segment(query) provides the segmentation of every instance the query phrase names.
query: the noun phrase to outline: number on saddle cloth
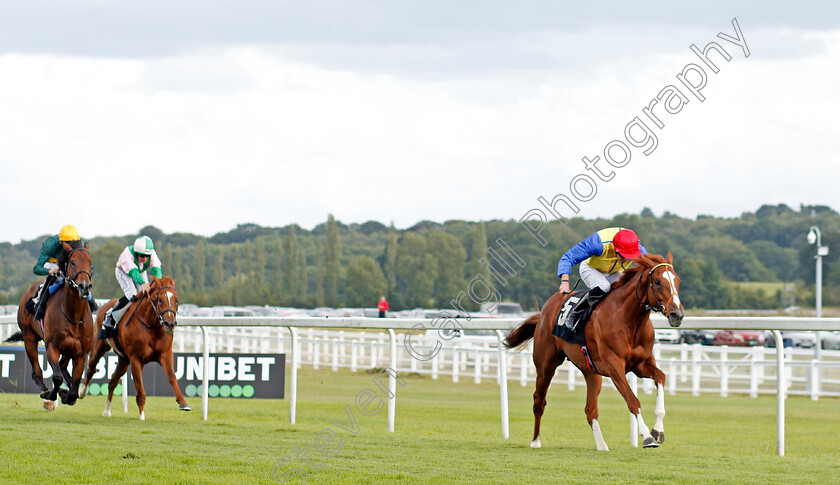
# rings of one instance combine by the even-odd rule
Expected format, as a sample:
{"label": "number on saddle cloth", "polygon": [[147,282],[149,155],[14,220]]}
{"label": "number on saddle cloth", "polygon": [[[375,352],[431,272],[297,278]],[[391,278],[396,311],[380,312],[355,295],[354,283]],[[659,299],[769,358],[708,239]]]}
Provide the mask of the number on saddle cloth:
{"label": "number on saddle cloth", "polygon": [[[586,301],[580,301],[585,299],[587,291],[579,291],[570,295],[564,302],[558,315],[558,318],[552,330],[552,333],[567,342],[585,346],[584,328],[589,316],[591,313],[591,309]],[[576,321],[565,322],[570,318],[577,320]],[[581,305],[586,308],[576,308]]]}

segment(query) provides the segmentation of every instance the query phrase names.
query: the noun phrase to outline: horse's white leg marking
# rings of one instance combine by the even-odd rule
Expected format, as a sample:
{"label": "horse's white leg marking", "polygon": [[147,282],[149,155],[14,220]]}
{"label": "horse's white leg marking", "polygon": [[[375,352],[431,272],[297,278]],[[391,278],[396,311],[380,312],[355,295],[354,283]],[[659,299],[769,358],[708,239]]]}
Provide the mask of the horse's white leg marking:
{"label": "horse's white leg marking", "polygon": [[595,441],[596,447],[598,451],[610,451],[602,435],[600,427],[597,421],[597,419],[593,419],[591,426],[592,428],[593,434]]}
{"label": "horse's white leg marking", "polygon": [[106,401],[106,406],[104,411],[103,412],[103,416],[107,417],[111,417],[111,409],[110,411],[111,405],[111,401],[112,400],[108,399]]}
{"label": "horse's white leg marking", "polygon": [[530,447],[534,449],[538,449],[541,448],[541,443],[539,437],[535,438],[530,444]]}
{"label": "horse's white leg marking", "polygon": [[140,418],[138,418],[142,421],[145,420],[145,411],[144,411],[140,413]]}
{"label": "horse's white leg marking", "polygon": [[85,397],[86,395],[86,387],[84,383],[82,383],[80,384],[80,388],[78,394],[78,395],[80,399]]}
{"label": "horse's white leg marking", "polygon": [[663,275],[670,283],[671,293],[672,294],[674,303],[679,306],[681,305],[680,299],[678,294],[676,290],[675,274],[670,271],[666,271]]}
{"label": "horse's white leg marking", "polygon": [[642,417],[641,410],[638,410],[636,416],[637,422],[638,424],[639,434],[645,438],[652,438],[652,436]]}
{"label": "horse's white leg marking", "polygon": [[665,402],[664,404],[665,397],[664,386],[657,384],[657,392],[656,407],[654,412],[656,417],[653,429],[660,432],[664,432],[664,418],[666,413],[665,410]]}

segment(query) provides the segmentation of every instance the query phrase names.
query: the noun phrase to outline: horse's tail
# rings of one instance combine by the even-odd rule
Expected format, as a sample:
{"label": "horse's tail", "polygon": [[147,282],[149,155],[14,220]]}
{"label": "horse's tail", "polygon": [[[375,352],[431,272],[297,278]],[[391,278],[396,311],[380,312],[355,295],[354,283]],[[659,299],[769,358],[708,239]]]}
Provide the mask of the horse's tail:
{"label": "horse's tail", "polygon": [[19,342],[24,341],[23,336],[21,331],[18,331],[6,339],[4,342]]}
{"label": "horse's tail", "polygon": [[536,326],[540,319],[540,312],[532,315],[521,324],[510,332],[504,341],[505,348],[510,349],[521,346],[533,338],[536,328]]}

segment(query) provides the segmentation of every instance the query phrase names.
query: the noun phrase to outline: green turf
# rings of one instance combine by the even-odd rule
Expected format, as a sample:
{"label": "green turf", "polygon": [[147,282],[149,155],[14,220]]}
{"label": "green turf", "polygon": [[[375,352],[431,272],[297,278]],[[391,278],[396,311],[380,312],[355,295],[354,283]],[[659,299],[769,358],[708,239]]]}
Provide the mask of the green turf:
{"label": "green turf", "polygon": [[[92,395],[73,407],[61,406],[54,412],[43,411],[36,395],[0,394],[0,436],[4,440],[0,461],[0,483],[275,483],[270,474],[277,461],[309,446],[310,466],[295,459],[278,467],[279,476],[297,467],[306,471],[308,483],[718,483],[835,483],[840,475],[840,399],[822,399],[816,402],[794,396],[787,401],[786,457],[776,456],[775,398],[767,395],[760,398],[676,395],[667,397],[666,442],[658,449],[633,448],[629,444],[629,415],[618,393],[606,385],[602,393],[600,423],[611,452],[597,452],[583,413],[585,395],[582,387],[570,392],[559,382],[549,393],[549,402],[543,422],[542,450],[529,449],[533,424],[531,405],[533,388],[510,383],[511,438],[501,439],[498,388],[494,383],[435,381],[428,377],[406,376],[406,386],[398,390],[396,433],[387,432],[387,409],[370,418],[359,415],[353,400],[366,387],[381,393],[371,381],[376,375],[303,368],[301,372],[296,426],[288,423],[288,401],[212,399],[209,422],[200,421],[200,399],[192,399],[193,413],[179,412],[173,398],[149,398],[145,423],[140,420],[132,397],[128,414],[122,413],[119,399],[112,419],[101,417],[105,398]],[[319,431],[330,429],[343,441],[334,455],[324,458],[312,449]],[[358,431],[354,436],[331,422],[347,422],[346,405],[353,407]],[[653,395],[642,395],[643,412],[649,426],[653,425]],[[338,448],[336,441],[323,448]]]}

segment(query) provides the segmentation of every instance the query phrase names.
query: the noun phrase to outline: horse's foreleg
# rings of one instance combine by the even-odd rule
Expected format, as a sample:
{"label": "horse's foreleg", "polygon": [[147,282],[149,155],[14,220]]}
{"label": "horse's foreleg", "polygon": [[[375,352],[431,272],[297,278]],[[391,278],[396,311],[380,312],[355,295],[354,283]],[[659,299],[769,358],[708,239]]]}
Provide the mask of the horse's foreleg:
{"label": "horse's foreleg", "polygon": [[658,443],[663,443],[665,439],[664,430],[665,404],[665,387],[666,375],[655,365],[655,361],[652,357],[637,367],[636,374],[640,377],[652,378],[656,384],[657,394],[656,405],[654,413],[655,415],[655,421],[651,433]]}
{"label": "horse's foreleg", "polygon": [[[109,382],[109,392],[107,397],[105,410],[103,412],[103,416],[107,417],[111,417],[111,409],[110,411],[111,404],[115,390],[120,380],[127,370],[129,363],[128,359],[120,357],[116,368]],[[123,389],[123,393],[127,393],[129,389]]]}
{"label": "horse's foreleg", "polygon": [[639,434],[643,437],[643,447],[657,447],[659,443],[651,434],[642,417],[640,402],[632,390],[623,372],[624,366],[622,361],[621,365],[609,364],[608,369],[609,376],[617,389],[624,398],[632,415],[635,417],[638,425]]}
{"label": "horse's foreleg", "polygon": [[84,354],[73,358],[73,366],[74,366],[69,387],[69,391],[66,404],[70,405],[74,405],[79,395],[79,387],[85,367],[86,355]]}
{"label": "horse's foreleg", "polygon": [[180,390],[174,371],[174,358],[172,352],[169,351],[160,356],[159,362],[161,365],[168,380],[174,391],[176,399],[179,405],[179,409],[183,411],[191,411],[191,409],[184,398]]}
{"label": "horse's foreleg", "polygon": [[145,407],[146,396],[142,380],[142,365],[140,361],[135,358],[131,359],[131,370],[136,392],[136,402],[140,413],[139,420],[145,420],[144,405]]}
{"label": "horse's foreleg", "polygon": [[101,340],[97,339],[88,359],[86,372],[84,381],[80,389],[79,396],[80,399],[85,397],[86,392],[93,377],[96,372],[96,369],[98,362],[107,351],[110,348],[105,340]]}
{"label": "horse's foreleg", "polygon": [[59,389],[59,394],[62,404],[72,405],[75,401],[75,399],[71,402],[70,396],[73,386],[73,379],[68,369],[68,365],[71,360],[70,356],[62,355],[59,360],[59,366],[61,370],[61,376],[63,383],[67,385],[68,390]]}
{"label": "horse's foreleg", "polygon": [[587,385],[587,399],[585,411],[589,423],[592,429],[597,450],[602,451],[610,451],[602,435],[597,419],[599,415],[597,402],[602,383],[602,377],[594,372],[585,372],[584,375]]}
{"label": "horse's foreleg", "polygon": [[53,345],[48,345],[46,351],[46,358],[53,372],[52,383],[53,381],[53,389],[42,393],[40,397],[49,401],[55,401],[57,397],[60,387],[63,381],[61,367],[59,361],[60,356],[58,351]]}
{"label": "horse's foreleg", "polygon": [[557,364],[553,363],[549,363],[546,367],[542,367],[541,364],[535,362],[538,371],[536,382],[536,388],[534,394],[534,398],[533,411],[535,419],[533,439],[529,446],[535,449],[541,448],[541,442],[539,438],[541,421],[542,416],[547,402],[546,397],[549,386],[556,370]]}

